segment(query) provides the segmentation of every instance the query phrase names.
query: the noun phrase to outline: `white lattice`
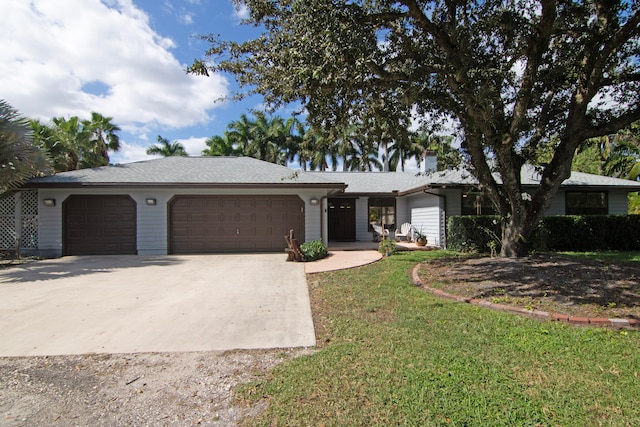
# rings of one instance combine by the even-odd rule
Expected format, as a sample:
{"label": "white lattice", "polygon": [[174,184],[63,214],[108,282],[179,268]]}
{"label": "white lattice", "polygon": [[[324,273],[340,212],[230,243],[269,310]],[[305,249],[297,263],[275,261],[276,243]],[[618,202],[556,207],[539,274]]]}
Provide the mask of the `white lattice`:
{"label": "white lattice", "polygon": [[10,194],[10,195],[0,198],[0,249],[8,249],[10,250],[15,249],[16,229],[15,216],[15,198],[14,194]]}
{"label": "white lattice", "polygon": [[38,247],[38,195],[37,191],[26,191],[21,193],[22,198],[21,203],[21,248],[32,248],[34,249]]}

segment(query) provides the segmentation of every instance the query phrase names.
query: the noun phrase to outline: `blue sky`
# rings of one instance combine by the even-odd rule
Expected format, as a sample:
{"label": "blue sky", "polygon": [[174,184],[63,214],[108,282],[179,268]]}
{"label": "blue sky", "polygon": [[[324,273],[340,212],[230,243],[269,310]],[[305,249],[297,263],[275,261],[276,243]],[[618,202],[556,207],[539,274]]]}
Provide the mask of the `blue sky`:
{"label": "blue sky", "polygon": [[239,24],[246,11],[236,9],[230,0],[3,0],[0,5],[0,99],[4,99],[26,116],[47,122],[58,116],[88,118],[92,110],[113,118],[113,122],[121,127],[121,151],[112,155],[112,162],[124,163],[146,159],[145,148],[156,142],[157,135],[183,143],[190,155],[199,155],[207,137],[222,134],[227,124],[261,105],[261,97],[255,97],[239,102],[222,102],[218,100],[236,89],[235,82],[229,76],[215,75],[210,77],[188,76],[183,69],[206,51],[207,45],[194,35],[211,33],[220,34],[223,38],[240,41],[256,35],[256,30]]}

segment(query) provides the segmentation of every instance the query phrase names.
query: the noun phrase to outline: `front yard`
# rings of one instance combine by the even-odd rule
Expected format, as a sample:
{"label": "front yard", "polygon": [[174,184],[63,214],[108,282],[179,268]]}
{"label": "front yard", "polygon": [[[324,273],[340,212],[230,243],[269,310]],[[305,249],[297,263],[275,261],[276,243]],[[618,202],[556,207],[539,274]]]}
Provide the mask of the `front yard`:
{"label": "front yard", "polygon": [[[454,255],[446,252],[413,252],[399,254],[362,268],[312,275],[309,279],[319,351],[280,365],[261,381],[242,386],[238,392],[248,403],[267,402],[269,407],[259,418],[246,420],[247,425],[340,425],[505,426],[580,426],[589,425],[628,426],[640,425],[640,407],[635,403],[640,386],[640,331],[572,326],[555,322],[547,322],[440,299],[411,284],[409,272],[416,263],[431,261],[444,265],[446,261],[433,261],[440,257]],[[589,281],[588,286],[598,293],[609,281]],[[610,263],[592,270],[615,269]],[[506,297],[508,288],[503,283],[501,297]],[[620,303],[611,300],[610,291],[603,301]],[[527,280],[523,274],[520,281],[526,284]]]}
{"label": "front yard", "polygon": [[565,314],[578,317],[599,318],[625,318],[640,319],[640,255],[626,253],[626,259],[614,262],[602,260],[607,254],[598,259],[580,254],[573,255],[539,254],[524,259],[514,259],[479,257],[454,257],[431,260],[421,265],[419,275],[422,281],[431,288],[441,289],[450,294],[534,310]]}

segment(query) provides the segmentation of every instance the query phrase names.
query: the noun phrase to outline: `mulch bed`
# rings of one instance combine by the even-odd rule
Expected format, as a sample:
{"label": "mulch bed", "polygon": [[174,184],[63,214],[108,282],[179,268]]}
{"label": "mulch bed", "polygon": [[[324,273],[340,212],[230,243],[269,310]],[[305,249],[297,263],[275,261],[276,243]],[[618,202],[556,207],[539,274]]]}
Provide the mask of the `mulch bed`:
{"label": "mulch bed", "polygon": [[538,255],[516,259],[478,257],[437,259],[422,264],[418,274],[426,285],[455,295],[523,308],[591,318],[623,318],[640,319],[640,269],[637,264],[614,263],[572,258],[555,255]]}

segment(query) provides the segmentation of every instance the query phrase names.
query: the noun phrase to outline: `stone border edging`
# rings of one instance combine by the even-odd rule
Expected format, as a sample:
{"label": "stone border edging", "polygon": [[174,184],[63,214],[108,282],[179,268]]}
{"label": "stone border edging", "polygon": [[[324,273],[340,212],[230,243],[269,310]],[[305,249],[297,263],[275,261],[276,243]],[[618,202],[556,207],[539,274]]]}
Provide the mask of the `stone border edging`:
{"label": "stone border edging", "polygon": [[485,300],[463,297],[445,292],[441,290],[427,286],[419,277],[418,272],[421,264],[416,264],[412,270],[412,280],[414,285],[422,288],[437,296],[459,302],[472,304],[478,306],[498,311],[508,312],[525,316],[537,318],[541,320],[560,321],[571,324],[578,325],[610,326],[619,327],[636,327],[640,326],[640,320],[634,319],[604,318],[591,318],[572,316],[559,313],[553,313],[537,310],[528,310],[523,308],[494,303]]}

